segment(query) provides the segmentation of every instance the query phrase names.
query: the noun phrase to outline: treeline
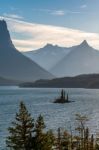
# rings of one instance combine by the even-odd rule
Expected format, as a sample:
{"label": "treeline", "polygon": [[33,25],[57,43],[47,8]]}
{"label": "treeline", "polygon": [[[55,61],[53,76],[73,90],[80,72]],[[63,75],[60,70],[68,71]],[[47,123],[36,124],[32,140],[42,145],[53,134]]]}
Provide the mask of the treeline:
{"label": "treeline", "polygon": [[92,136],[89,131],[89,128],[85,126],[86,121],[88,120],[86,116],[82,116],[78,114],[76,116],[76,120],[78,123],[78,124],[75,130],[76,130],[78,134],[74,135],[73,133],[72,135],[72,129],[70,133],[68,131],[64,130],[63,132],[60,127],[57,131],[57,134],[55,134],[50,130],[46,131],[45,128],[46,127],[44,121],[43,117],[40,115],[35,121],[31,116],[31,115],[28,111],[24,103],[22,101],[20,104],[19,111],[20,112],[16,113],[15,121],[13,123],[12,121],[12,126],[8,128],[9,132],[9,134],[6,140],[7,149],[14,150],[99,150],[99,139],[98,137],[94,137],[92,133]]}
{"label": "treeline", "polygon": [[31,88],[29,87],[34,88],[47,88],[45,87],[50,88],[86,88],[91,89],[89,88],[95,89],[99,89],[99,74],[84,74],[86,75],[82,74],[84,75],[80,75],[72,77],[70,77],[56,78],[49,80],[43,80],[45,79],[37,80],[38,81],[28,83],[28,82],[20,84],[19,86],[22,87]]}

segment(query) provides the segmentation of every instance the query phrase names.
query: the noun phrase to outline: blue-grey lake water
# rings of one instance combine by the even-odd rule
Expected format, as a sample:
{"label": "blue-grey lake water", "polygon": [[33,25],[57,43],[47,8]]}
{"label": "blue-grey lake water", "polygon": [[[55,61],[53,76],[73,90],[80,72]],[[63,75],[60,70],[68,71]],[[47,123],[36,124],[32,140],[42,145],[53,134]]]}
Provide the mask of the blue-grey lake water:
{"label": "blue-grey lake water", "polygon": [[2,86],[1,88],[0,86],[0,150],[5,150],[5,140],[8,133],[7,129],[10,125],[11,127],[11,122],[14,120],[16,112],[18,112],[19,105],[20,101],[24,101],[29,111],[35,119],[36,119],[39,114],[42,114],[44,117],[47,129],[51,129],[56,130],[60,127],[65,128],[69,130],[71,125],[72,126],[72,130],[74,130],[76,125],[75,116],[75,114],[79,113],[83,115],[87,115],[89,119],[88,123],[87,124],[90,128],[91,130],[94,134],[99,131],[99,90],[85,89],[65,89],[65,90],[69,95],[69,99],[75,102],[63,104],[57,104],[53,103],[53,100],[59,96],[60,94],[61,89],[51,88],[27,88],[23,88]]}

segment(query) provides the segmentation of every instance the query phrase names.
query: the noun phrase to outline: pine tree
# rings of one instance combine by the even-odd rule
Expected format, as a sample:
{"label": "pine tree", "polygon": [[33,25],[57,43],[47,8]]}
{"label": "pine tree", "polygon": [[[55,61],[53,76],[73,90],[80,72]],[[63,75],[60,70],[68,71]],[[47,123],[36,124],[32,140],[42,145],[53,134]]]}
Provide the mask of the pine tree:
{"label": "pine tree", "polygon": [[61,99],[65,98],[64,97],[64,90],[62,88],[61,95]]}
{"label": "pine tree", "polygon": [[20,104],[19,113],[16,113],[16,117],[14,122],[12,122],[12,127],[9,127],[8,129],[9,133],[9,137],[8,135],[6,142],[7,144],[7,147],[11,148],[9,149],[18,150],[31,150],[29,142],[32,135],[31,135],[33,132],[34,124],[34,120],[32,119],[30,114],[29,114],[25,105],[22,101]]}
{"label": "pine tree", "polygon": [[90,146],[90,150],[94,150],[94,138],[92,133],[91,137]]}
{"label": "pine tree", "polygon": [[53,131],[49,131],[45,132],[43,131],[45,128],[45,124],[42,116],[40,115],[37,119],[36,123],[35,124],[35,136],[33,142],[33,150],[52,150],[52,147],[54,143],[54,136],[52,132]]}
{"label": "pine tree", "polygon": [[40,116],[38,117],[35,125],[35,131],[37,136],[40,134],[42,134],[43,130],[45,127],[44,119],[43,119],[42,115],[38,115]]}
{"label": "pine tree", "polygon": [[69,102],[68,93],[67,95],[67,102]]}
{"label": "pine tree", "polygon": [[82,149],[83,150],[85,146],[85,140],[84,142],[85,138],[84,140],[85,136],[85,124],[87,120],[88,122],[88,118],[84,115],[84,116],[79,115],[81,114],[76,114],[76,119],[78,123],[78,127],[75,129],[79,131],[80,143],[80,149]]}
{"label": "pine tree", "polygon": [[62,149],[61,142],[61,133],[60,128],[58,128],[58,132],[57,145],[57,150],[61,150]]}
{"label": "pine tree", "polygon": [[89,148],[89,130],[88,126],[85,130],[84,137],[84,145],[86,150],[90,149]]}
{"label": "pine tree", "polygon": [[53,146],[55,145],[55,138],[53,132],[51,130],[47,131],[44,135],[43,133],[43,140],[44,138],[43,145],[43,150],[53,150]]}
{"label": "pine tree", "polygon": [[33,149],[36,150],[43,150],[44,145],[43,142],[44,144],[44,139],[43,130],[45,127],[44,121],[42,116],[40,115],[37,119],[36,123],[35,124],[35,135],[33,145]]}

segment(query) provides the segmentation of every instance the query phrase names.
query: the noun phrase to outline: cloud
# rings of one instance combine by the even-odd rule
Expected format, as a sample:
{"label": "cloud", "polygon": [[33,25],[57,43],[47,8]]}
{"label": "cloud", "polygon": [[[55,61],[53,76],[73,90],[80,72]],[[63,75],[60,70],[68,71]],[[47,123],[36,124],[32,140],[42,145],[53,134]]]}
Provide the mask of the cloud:
{"label": "cloud", "polygon": [[[64,16],[69,14],[70,15],[75,15],[88,13],[89,12],[75,11],[71,10],[67,10],[63,9],[65,10],[61,10],[47,9],[37,9],[33,8],[32,10],[35,12],[46,13],[50,15],[57,16]],[[84,5],[80,6],[83,8],[86,6]]]}
{"label": "cloud", "polygon": [[6,17],[16,19],[23,19],[23,17],[16,14],[10,14],[4,13],[3,16]]}
{"label": "cloud", "polygon": [[69,11],[69,10],[65,13],[70,14],[81,14],[83,12],[77,11]]}
{"label": "cloud", "polygon": [[66,13],[62,10],[57,10],[59,11],[54,11],[50,13],[53,15],[60,16],[64,16],[65,14]]}
{"label": "cloud", "polygon": [[[70,14],[72,15],[73,14],[79,14],[83,13],[83,12],[70,10],[60,10],[46,9],[35,9],[35,8],[31,10],[38,12],[42,12],[47,13],[54,16],[62,16]],[[84,7],[84,6],[83,5],[83,7]],[[86,12],[84,12],[84,13],[85,13]]]}
{"label": "cloud", "polygon": [[67,47],[68,47],[79,44],[84,40],[86,39],[90,45],[94,47],[95,48],[99,49],[99,34],[95,33],[90,33],[78,30],[68,28],[64,27],[60,27],[48,25],[33,23],[31,23],[15,19],[12,18],[0,17],[3,18],[7,21],[8,27],[10,31],[13,43],[15,44],[16,48],[20,50],[21,51],[25,51],[37,49],[42,47],[48,43],[50,43],[56,45],[56,44],[60,46]]}
{"label": "cloud", "polygon": [[88,6],[85,4],[80,7],[83,9],[87,7]]}
{"label": "cloud", "polygon": [[51,14],[52,15],[61,16],[65,15],[65,11],[61,10],[57,10],[47,9],[31,9],[34,11],[42,12],[46,13],[44,12]]}

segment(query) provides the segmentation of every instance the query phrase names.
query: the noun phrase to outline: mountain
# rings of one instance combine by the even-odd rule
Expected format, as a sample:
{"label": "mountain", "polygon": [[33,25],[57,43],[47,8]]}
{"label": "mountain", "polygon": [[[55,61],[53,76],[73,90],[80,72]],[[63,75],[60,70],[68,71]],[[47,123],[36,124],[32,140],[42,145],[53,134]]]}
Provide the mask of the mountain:
{"label": "mountain", "polygon": [[0,76],[6,78],[8,78],[12,80],[27,81],[33,81],[39,79],[46,79],[53,78],[53,75],[48,72],[41,67],[33,61],[26,57],[17,50],[14,46],[11,40],[9,32],[7,28],[7,25],[5,21],[3,20],[1,20],[0,23]]}
{"label": "mountain", "polygon": [[2,77],[0,77],[0,86],[2,86],[7,85],[5,86],[10,85],[17,85],[22,82],[12,80],[6,79]]}
{"label": "mountain", "polygon": [[51,44],[48,44],[44,46],[44,47],[37,50],[27,52],[23,53],[23,54],[31,59],[37,63],[45,69],[49,71],[52,67],[58,63],[64,56],[65,54],[65,56],[71,51],[72,47],[70,48],[60,47],[56,45],[55,46]]}
{"label": "mountain", "polygon": [[72,76],[78,75],[81,74],[99,73],[99,51],[89,46],[86,40],[84,40],[81,44],[77,46],[67,55],[51,69],[50,72],[54,74],[59,77]]}
{"label": "mountain", "polygon": [[81,75],[73,77],[71,77],[57,78],[50,80],[40,80],[36,81],[33,83],[24,83],[20,84],[20,87],[26,87],[27,89],[27,87],[31,88],[29,87],[36,88],[34,87],[39,88],[86,88],[99,89],[99,74],[87,74],[85,75]]}

